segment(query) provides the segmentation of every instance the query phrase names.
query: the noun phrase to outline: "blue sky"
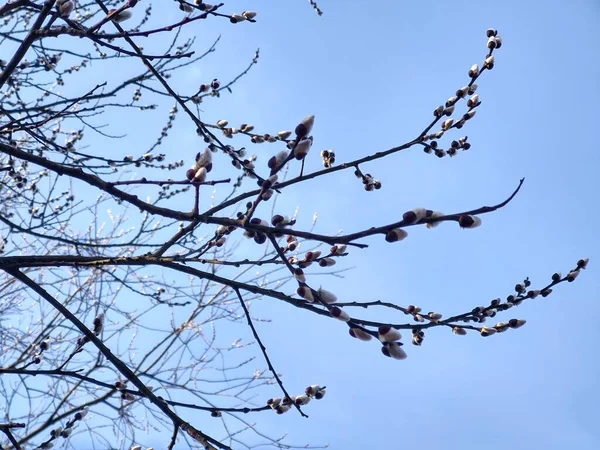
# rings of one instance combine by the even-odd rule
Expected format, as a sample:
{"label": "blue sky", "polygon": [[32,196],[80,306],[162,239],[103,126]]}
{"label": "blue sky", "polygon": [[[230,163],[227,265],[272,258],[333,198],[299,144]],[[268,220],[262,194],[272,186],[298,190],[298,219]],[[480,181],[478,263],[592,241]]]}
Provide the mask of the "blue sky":
{"label": "blue sky", "polygon": [[[226,1],[225,11],[257,10],[258,23],[233,25],[219,19],[198,22],[187,30],[197,35],[198,50],[221,34],[217,52],[175,80],[180,91],[213,78],[230,79],[245,67],[258,47],[261,61],[220,100],[203,102],[203,121],[229,120],[232,124],[249,122],[265,133],[291,128],[307,114],[315,114],[314,146],[306,165],[309,171],[321,167],[317,149],[333,148],[340,163],[412,140],[430,120],[433,109],[468,82],[467,70],[485,56],[485,28],[496,27],[505,42],[496,55],[496,67],[478,82],[482,104],[474,120],[463,129],[473,147],[451,159],[439,159],[414,148],[362,167],[383,182],[382,190],[368,193],[349,170],[285,190],[277,205],[289,214],[299,207],[299,223],[306,228],[318,212],[317,231],[326,234],[355,231],[397,220],[408,208],[423,207],[451,213],[496,203],[509,196],[521,177],[527,178],[521,192],[507,208],[483,217],[482,227],[465,231],[448,223],[434,229],[411,229],[407,240],[390,246],[377,236],[366,240],[368,250],[353,250],[340,267],[349,269],[342,278],[315,278],[344,301],[389,301],[448,314],[459,313],[511,293],[514,284],[529,276],[534,286],[545,286],[554,271],[569,271],[580,257],[590,257],[590,267],[572,284],[559,286],[549,298],[532,300],[497,317],[499,321],[517,317],[528,319],[525,327],[485,339],[473,334],[460,338],[445,330],[431,330],[420,349],[407,343],[408,360],[398,362],[382,356],[378,345],[351,340],[344,324],[311,315],[268,298],[252,304],[253,314],[272,320],[256,324],[273,361],[290,392],[298,392],[311,383],[328,385],[326,399],[307,405],[308,420],[292,411],[282,416],[257,415],[261,430],[276,436],[289,431],[289,443],[323,445],[336,449],[390,448],[453,449],[600,448],[598,415],[600,367],[597,356],[600,340],[597,263],[600,251],[597,233],[600,160],[595,135],[600,92],[597,35],[600,24],[600,6],[596,1],[484,2],[319,1],[324,16],[317,17],[305,0]],[[192,126],[183,120],[180,131],[170,136],[165,147],[192,161],[199,141]],[[146,130],[163,125],[164,110],[135,123],[114,121],[114,135],[123,127],[153,141]],[[155,11],[175,20],[182,17],[176,7],[155,4]],[[364,313],[385,320],[405,322],[404,317],[376,311]],[[272,147],[250,147],[258,153],[279,151]]]}

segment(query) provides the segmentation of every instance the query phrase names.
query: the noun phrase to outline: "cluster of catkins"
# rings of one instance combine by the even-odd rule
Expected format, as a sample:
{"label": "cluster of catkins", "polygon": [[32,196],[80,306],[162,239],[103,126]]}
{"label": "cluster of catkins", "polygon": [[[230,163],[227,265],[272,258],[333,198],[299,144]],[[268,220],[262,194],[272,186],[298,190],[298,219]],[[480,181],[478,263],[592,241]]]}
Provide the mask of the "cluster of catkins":
{"label": "cluster of catkins", "polygon": [[210,148],[206,148],[203,152],[198,152],[195,159],[195,164],[186,171],[186,178],[191,181],[195,183],[203,183],[206,179],[207,175],[212,169],[212,152]]}
{"label": "cluster of catkins", "polygon": [[[412,225],[427,219],[431,220],[438,219],[444,216],[442,212],[421,208],[415,208],[404,213],[403,215],[402,226]],[[475,228],[481,225],[481,220],[479,217],[471,215],[460,215],[457,220],[456,220],[461,228]],[[387,231],[385,235],[385,240],[388,242],[396,242],[404,240],[408,235],[407,231],[399,227]],[[441,221],[426,221],[424,225],[428,228],[432,228],[438,226]]]}
{"label": "cluster of catkins", "polygon": [[368,173],[363,175],[360,170],[356,170],[355,174],[359,179],[360,177],[366,191],[380,190],[382,185],[380,181],[375,179],[372,175]]}
{"label": "cluster of catkins", "polygon": [[48,350],[50,344],[50,340],[47,336],[39,345],[39,349],[37,353],[35,353],[32,357],[31,364],[40,364],[42,360],[42,355],[44,351]]}
{"label": "cluster of catkins", "polygon": [[326,386],[312,385],[305,389],[305,393],[294,397],[283,397],[285,398],[278,397],[272,398],[267,401],[267,405],[277,412],[277,414],[282,414],[290,410],[293,404],[299,406],[303,406],[309,403],[313,399],[320,400],[326,395]]}
{"label": "cluster of catkins", "polygon": [[[478,86],[474,82],[479,76],[481,72],[478,64],[473,64],[468,71],[468,76],[472,79],[467,85],[457,90],[444,104],[437,107],[433,113],[435,118],[440,120],[445,116],[449,117],[442,122],[440,129],[436,132],[430,134],[426,134],[421,137],[425,153],[434,153],[437,157],[441,158],[447,155],[454,157],[459,149],[466,150],[470,149],[470,144],[466,142],[467,138],[466,136],[452,142],[451,146],[446,150],[439,148],[437,139],[441,138],[445,132],[453,128],[460,129],[464,126],[467,121],[473,118],[476,113],[476,108],[481,104],[479,96],[476,92]],[[489,29],[485,32],[488,38],[487,47],[489,50],[482,64],[483,69],[490,70],[494,67],[494,57],[492,54],[493,50],[501,47],[502,43],[502,38],[497,34],[497,30],[493,29]],[[451,117],[454,114],[455,106],[461,99],[467,99],[466,103],[468,110],[457,120]]]}
{"label": "cluster of catkins", "polygon": [[[377,335],[382,345],[381,351],[385,356],[400,360],[406,359],[407,355],[402,348],[403,344],[400,340],[402,336],[398,330],[389,326],[384,325],[379,327]],[[354,327],[349,329],[349,335],[362,341],[370,341],[373,336],[362,328]]]}
{"label": "cluster of catkins", "polygon": [[325,168],[331,168],[332,166],[335,162],[335,152],[332,150],[323,150],[321,153],[322,162]]}
{"label": "cluster of catkins", "polygon": [[[104,322],[104,313],[100,313],[93,319],[93,328],[92,330],[95,336],[99,336],[103,330]],[[87,336],[83,335],[78,338],[77,343],[77,347],[83,347],[86,343],[90,341],[90,340]]]}
{"label": "cluster of catkins", "polygon": [[115,389],[121,394],[121,398],[122,400],[131,401],[135,399],[136,397],[127,391],[127,381],[125,380],[123,381],[119,381],[115,382]]}
{"label": "cluster of catkins", "polygon": [[37,447],[33,450],[45,450],[50,449],[54,447],[54,441],[60,437],[64,439],[68,438],[71,434],[75,425],[79,421],[83,420],[88,413],[88,407],[84,407],[73,416],[73,418],[66,423],[64,428],[60,426],[53,429],[50,433],[50,438],[46,441],[42,443]]}

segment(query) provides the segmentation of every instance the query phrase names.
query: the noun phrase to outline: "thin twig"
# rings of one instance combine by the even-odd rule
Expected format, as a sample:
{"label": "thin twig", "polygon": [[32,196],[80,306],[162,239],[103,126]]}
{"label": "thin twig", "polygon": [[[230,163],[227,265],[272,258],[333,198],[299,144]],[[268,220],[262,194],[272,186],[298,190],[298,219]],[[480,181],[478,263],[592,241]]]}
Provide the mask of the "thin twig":
{"label": "thin twig", "polygon": [[281,389],[285,397],[291,401],[302,416],[308,418],[308,416],[301,410],[300,406],[295,403],[285,388],[281,380],[271,362],[267,352],[266,348],[262,342],[254,326],[249,312],[246,306],[242,296],[238,288],[234,287],[233,289],[235,292],[244,311],[249,327],[250,327],[254,337],[258,344],[267,363],[268,367]]}

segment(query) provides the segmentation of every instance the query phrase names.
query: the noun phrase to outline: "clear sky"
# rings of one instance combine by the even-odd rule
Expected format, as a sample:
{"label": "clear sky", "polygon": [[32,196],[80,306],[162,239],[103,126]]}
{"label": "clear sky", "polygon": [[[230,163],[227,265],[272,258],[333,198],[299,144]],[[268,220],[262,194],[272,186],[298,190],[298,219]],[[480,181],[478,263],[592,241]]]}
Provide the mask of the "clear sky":
{"label": "clear sky", "polygon": [[[497,317],[498,321],[516,317],[528,319],[523,328],[485,339],[473,333],[461,338],[444,329],[429,331],[421,348],[406,344],[408,359],[398,362],[384,357],[376,344],[351,340],[344,325],[268,299],[252,303],[253,314],[270,320],[256,325],[289,391],[298,392],[311,383],[328,385],[327,397],[304,408],[311,418],[305,420],[293,411],[281,416],[264,414],[253,417],[265,434],[278,435],[289,431],[289,442],[350,450],[370,448],[468,449],[600,449],[598,381],[600,377],[600,295],[598,222],[600,157],[596,136],[600,86],[600,70],[597,32],[600,28],[599,1],[384,1],[319,0],[324,16],[318,17],[305,0],[226,0],[225,11],[257,10],[257,24],[231,25],[222,19],[196,22],[192,27],[200,51],[221,33],[217,52],[193,68],[186,69],[180,82],[193,86],[215,77],[226,81],[241,71],[260,47],[260,63],[234,85],[233,94],[203,104],[205,122],[227,119],[233,124],[249,122],[265,133],[292,128],[307,114],[315,114],[314,146],[306,165],[309,171],[321,167],[317,149],[333,148],[339,163],[410,141],[430,122],[433,109],[468,82],[467,70],[485,56],[486,28],[495,27],[503,38],[494,69],[478,82],[481,105],[474,120],[463,129],[473,147],[454,158],[438,159],[415,148],[363,167],[383,183],[381,191],[367,193],[349,170],[289,189],[277,200],[282,212],[292,213],[298,206],[303,227],[318,213],[317,231],[326,234],[355,231],[397,220],[408,208],[423,207],[451,213],[497,203],[509,195],[523,176],[527,179],[520,193],[508,207],[483,217],[482,227],[464,231],[451,223],[432,229],[411,229],[405,242],[387,245],[380,236],[364,240],[369,249],[352,251],[341,265],[344,277],[317,279],[344,301],[378,300],[419,305],[427,312],[460,313],[512,293],[513,285],[529,276],[534,287],[546,285],[554,271],[569,271],[580,257],[590,257],[590,266],[573,284],[559,286],[551,296],[530,301]],[[199,143],[193,127],[186,123],[188,132],[170,135],[166,149],[181,149],[181,158],[192,160]],[[182,16],[174,5],[154,1],[155,12],[176,20]],[[145,133],[156,123],[161,127],[165,115],[127,125]],[[380,311],[379,320],[405,322],[404,316]],[[257,152],[280,149],[256,147]]]}

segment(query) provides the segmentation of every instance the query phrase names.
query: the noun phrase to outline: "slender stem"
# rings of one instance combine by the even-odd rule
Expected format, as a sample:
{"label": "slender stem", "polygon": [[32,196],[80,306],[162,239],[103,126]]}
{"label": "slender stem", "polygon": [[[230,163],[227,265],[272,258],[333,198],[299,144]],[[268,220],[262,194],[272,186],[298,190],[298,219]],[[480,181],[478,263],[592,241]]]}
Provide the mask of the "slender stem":
{"label": "slender stem", "polygon": [[262,342],[251,319],[250,314],[246,306],[242,296],[238,288],[233,288],[238,298],[243,310],[254,337],[258,344],[267,363],[268,367],[281,389],[285,397],[289,399],[303,417],[309,418],[294,401],[285,388],[281,380],[272,364],[270,359],[267,353],[266,348]]}

